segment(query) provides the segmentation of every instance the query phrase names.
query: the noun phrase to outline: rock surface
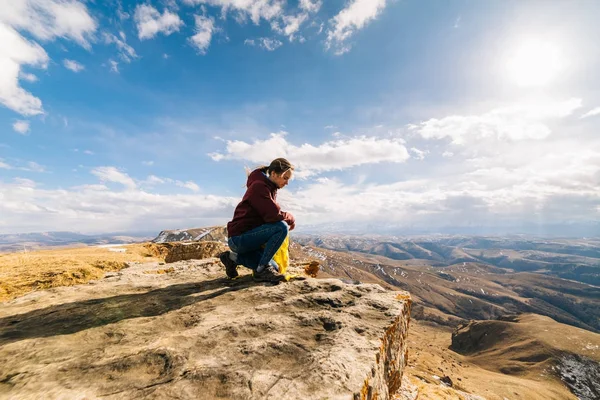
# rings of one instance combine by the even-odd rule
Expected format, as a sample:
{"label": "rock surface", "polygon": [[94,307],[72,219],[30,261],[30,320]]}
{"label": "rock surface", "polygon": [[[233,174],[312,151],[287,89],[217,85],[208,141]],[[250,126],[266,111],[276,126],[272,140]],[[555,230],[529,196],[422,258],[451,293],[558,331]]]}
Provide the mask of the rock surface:
{"label": "rock surface", "polygon": [[247,273],[234,281],[225,280],[222,265],[214,258],[173,263],[166,271],[156,263],[139,264],[85,285],[57,288],[32,293],[3,304],[0,308],[0,398],[15,399],[214,399],[390,399],[391,391],[398,390],[406,362],[406,339],[411,301],[406,292],[387,291],[373,284],[350,285],[334,279],[295,281],[274,286],[254,283]]}
{"label": "rock surface", "polygon": [[215,226],[211,227],[196,228],[180,230],[167,230],[161,231],[157,237],[151,242],[158,243],[179,242],[202,241],[212,241],[227,242],[227,231],[225,226]]}
{"label": "rock surface", "polygon": [[203,241],[199,242],[178,242],[156,243],[148,243],[144,244],[144,247],[152,257],[162,258],[167,263],[171,263],[179,261],[198,259],[202,259],[210,257],[216,257],[222,252],[229,249],[226,245],[220,242],[214,241]]}

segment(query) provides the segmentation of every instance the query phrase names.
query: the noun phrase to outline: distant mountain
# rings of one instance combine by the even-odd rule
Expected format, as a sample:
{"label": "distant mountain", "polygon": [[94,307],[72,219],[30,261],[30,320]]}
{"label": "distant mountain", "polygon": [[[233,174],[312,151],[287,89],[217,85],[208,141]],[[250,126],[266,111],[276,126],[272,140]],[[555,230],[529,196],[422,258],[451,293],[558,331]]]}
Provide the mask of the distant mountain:
{"label": "distant mountain", "polygon": [[507,237],[513,235],[525,235],[541,237],[559,237],[563,238],[588,237],[600,237],[600,221],[590,221],[585,223],[533,224],[529,223],[507,226],[434,226],[428,227],[419,225],[413,226],[400,226],[393,222],[388,224],[379,222],[375,223],[359,223],[354,222],[340,223],[323,223],[312,225],[300,225],[296,233],[307,234],[328,234],[335,233],[351,235],[377,234],[391,236],[428,236],[443,235],[498,236]]}
{"label": "distant mountain", "polygon": [[7,252],[38,249],[50,247],[80,245],[115,244],[119,244],[141,242],[151,239],[153,235],[143,232],[121,233],[123,232],[101,234],[97,235],[87,235],[74,232],[62,231],[57,231],[53,232],[24,233],[12,234],[0,234],[0,252]]}
{"label": "distant mountain", "polygon": [[384,256],[392,259],[411,261],[426,260],[429,265],[441,267],[464,262],[475,262],[515,271],[535,272],[595,285],[600,285],[600,238],[564,239],[548,239],[532,238],[524,236],[512,237],[454,236],[424,236],[409,238],[390,236],[310,235],[298,235],[293,238],[300,244],[341,251],[351,251]]}
{"label": "distant mountain", "polygon": [[19,234],[6,234],[0,235],[0,244],[16,244],[24,242],[34,242],[51,244],[54,243],[69,243],[90,240],[91,236],[81,234],[73,232],[63,231],[58,231],[56,232],[21,233]]}

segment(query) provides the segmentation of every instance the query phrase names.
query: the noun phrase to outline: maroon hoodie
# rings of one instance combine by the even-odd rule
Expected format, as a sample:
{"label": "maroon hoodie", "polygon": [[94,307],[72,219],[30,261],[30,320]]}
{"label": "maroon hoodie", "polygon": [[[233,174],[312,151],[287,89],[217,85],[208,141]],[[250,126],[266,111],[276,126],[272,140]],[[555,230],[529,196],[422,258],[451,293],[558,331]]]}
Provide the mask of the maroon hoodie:
{"label": "maroon hoodie", "polygon": [[232,221],[227,224],[228,236],[231,237],[238,236],[248,231],[264,224],[284,221],[292,227],[295,223],[294,217],[289,213],[281,211],[280,206],[276,203],[277,187],[267,176],[262,170],[256,169],[248,176],[246,192],[242,200],[236,207]]}

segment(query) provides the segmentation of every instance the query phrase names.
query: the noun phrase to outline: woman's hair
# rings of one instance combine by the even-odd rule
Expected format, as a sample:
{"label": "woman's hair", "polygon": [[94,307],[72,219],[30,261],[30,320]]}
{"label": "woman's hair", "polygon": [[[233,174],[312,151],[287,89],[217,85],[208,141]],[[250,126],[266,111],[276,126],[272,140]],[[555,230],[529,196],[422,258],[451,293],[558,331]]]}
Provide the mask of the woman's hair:
{"label": "woman's hair", "polygon": [[294,170],[294,166],[285,158],[276,158],[271,162],[269,166],[262,166],[255,168],[260,170],[265,173],[269,174],[274,172],[278,175],[282,174],[289,170]]}
{"label": "woman's hair", "polygon": [[283,158],[277,158],[272,161],[268,167],[267,171],[270,172],[268,173],[274,172],[279,175],[283,174],[289,170],[294,170],[294,167],[287,159]]}

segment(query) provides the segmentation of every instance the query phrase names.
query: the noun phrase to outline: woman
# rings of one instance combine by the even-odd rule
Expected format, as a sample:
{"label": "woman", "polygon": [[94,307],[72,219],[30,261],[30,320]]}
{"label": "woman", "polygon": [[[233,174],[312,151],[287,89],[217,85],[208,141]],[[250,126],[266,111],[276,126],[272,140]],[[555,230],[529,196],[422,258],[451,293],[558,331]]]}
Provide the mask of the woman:
{"label": "woman", "polygon": [[243,265],[253,270],[253,276],[256,281],[278,282],[283,280],[284,276],[280,274],[277,265],[272,259],[284,241],[289,231],[295,228],[295,220],[292,214],[282,211],[276,200],[277,190],[286,186],[292,177],[294,168],[289,161],[283,158],[277,158],[267,166],[256,169],[248,176],[246,192],[242,200],[236,207],[232,221],[227,224],[228,238],[228,244],[231,250],[223,253],[219,256],[221,261],[225,266],[228,278],[233,279],[238,276],[237,265]]}

